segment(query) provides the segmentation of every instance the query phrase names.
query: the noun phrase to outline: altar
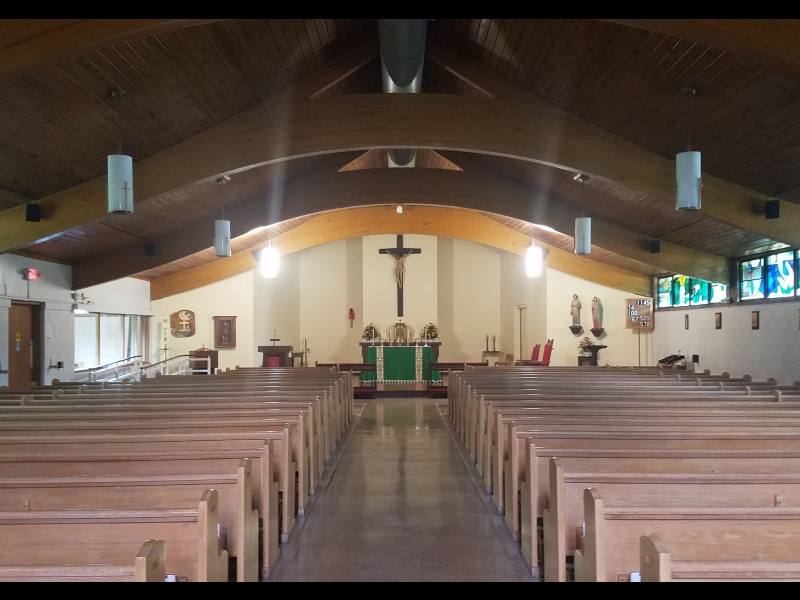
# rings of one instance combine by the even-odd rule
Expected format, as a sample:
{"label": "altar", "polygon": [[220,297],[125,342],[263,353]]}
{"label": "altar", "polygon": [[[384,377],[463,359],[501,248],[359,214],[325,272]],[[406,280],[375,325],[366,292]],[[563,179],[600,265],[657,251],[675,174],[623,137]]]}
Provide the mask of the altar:
{"label": "altar", "polygon": [[[437,361],[433,347],[421,345],[371,345],[365,347],[365,363],[371,363],[376,365],[375,372],[362,372],[362,382],[367,383],[374,382],[377,377],[377,383],[387,382],[402,383],[420,383],[428,381],[429,374],[428,363]],[[438,372],[432,372],[432,381],[438,381],[442,378]]]}

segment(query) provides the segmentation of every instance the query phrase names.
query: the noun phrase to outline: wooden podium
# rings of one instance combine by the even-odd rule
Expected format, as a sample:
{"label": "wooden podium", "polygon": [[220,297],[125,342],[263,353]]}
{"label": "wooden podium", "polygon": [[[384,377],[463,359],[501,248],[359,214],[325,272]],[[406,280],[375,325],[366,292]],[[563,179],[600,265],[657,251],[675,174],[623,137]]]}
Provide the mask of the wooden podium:
{"label": "wooden podium", "polygon": [[[263,354],[262,363],[263,367],[275,366],[282,367],[292,366],[293,361],[289,363],[289,354],[294,351],[292,346],[279,346],[259,346],[257,350]],[[274,364],[270,365],[269,358],[277,358],[277,365]]]}
{"label": "wooden podium", "polygon": [[[191,350],[188,355],[193,358],[206,358],[210,357],[210,374],[214,374],[218,366],[218,351],[212,349],[200,348],[202,349]],[[201,368],[201,363],[193,361],[190,368]],[[203,373],[194,373],[197,375],[201,375]]]}

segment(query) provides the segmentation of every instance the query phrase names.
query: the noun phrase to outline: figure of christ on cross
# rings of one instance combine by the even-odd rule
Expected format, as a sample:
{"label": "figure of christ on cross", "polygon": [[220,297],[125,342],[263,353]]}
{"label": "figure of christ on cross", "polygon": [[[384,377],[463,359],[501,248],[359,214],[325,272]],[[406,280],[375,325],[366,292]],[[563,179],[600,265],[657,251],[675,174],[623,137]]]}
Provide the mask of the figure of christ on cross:
{"label": "figure of christ on cross", "polygon": [[421,254],[421,248],[404,248],[403,243],[403,235],[397,235],[397,246],[394,248],[387,248],[379,249],[379,254],[388,254],[392,256],[395,262],[394,272],[394,276],[397,286],[397,307],[398,317],[403,317],[403,286],[405,274],[405,260],[409,254]]}

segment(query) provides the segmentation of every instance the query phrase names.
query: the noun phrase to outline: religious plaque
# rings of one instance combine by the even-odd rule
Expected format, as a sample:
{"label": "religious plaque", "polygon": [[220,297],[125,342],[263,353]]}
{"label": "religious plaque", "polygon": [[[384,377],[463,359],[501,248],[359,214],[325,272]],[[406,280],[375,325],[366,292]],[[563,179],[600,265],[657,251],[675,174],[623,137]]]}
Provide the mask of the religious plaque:
{"label": "religious plaque", "polygon": [[633,299],[626,299],[626,329],[642,329],[653,330],[653,302],[652,298],[635,298]]}
{"label": "religious plaque", "polygon": [[189,310],[180,310],[170,315],[170,327],[171,333],[174,337],[185,338],[193,336],[196,332],[195,319],[195,315],[193,311]]}
{"label": "religious plaque", "polygon": [[214,346],[217,348],[236,348],[236,316],[214,316]]}

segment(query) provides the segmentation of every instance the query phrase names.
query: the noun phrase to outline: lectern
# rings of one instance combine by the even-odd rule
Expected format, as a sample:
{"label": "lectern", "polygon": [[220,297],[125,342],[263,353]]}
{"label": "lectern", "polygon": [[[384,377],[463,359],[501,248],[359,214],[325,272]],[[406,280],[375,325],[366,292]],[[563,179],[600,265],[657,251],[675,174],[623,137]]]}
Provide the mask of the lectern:
{"label": "lectern", "polygon": [[262,353],[263,357],[262,362],[262,367],[280,367],[293,366],[289,361],[289,355],[293,350],[293,346],[259,346],[258,351]]}
{"label": "lectern", "polygon": [[[210,373],[214,374],[218,367],[218,351],[211,349],[203,348],[189,351],[189,356],[193,358],[210,358]],[[191,366],[194,369],[204,367],[199,361],[192,361]],[[195,373],[196,375],[203,373]]]}

